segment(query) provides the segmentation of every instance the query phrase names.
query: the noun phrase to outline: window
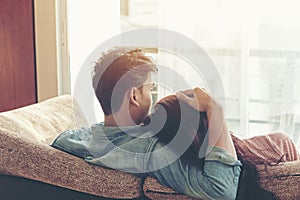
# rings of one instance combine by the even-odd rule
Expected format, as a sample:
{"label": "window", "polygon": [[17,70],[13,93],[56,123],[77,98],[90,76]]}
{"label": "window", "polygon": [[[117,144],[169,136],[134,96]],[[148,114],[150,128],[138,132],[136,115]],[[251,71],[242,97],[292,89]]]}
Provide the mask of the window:
{"label": "window", "polygon": [[[214,62],[222,79],[226,97],[226,104],[225,109],[229,128],[239,135],[245,137],[268,133],[277,130],[287,132],[300,148],[300,93],[296,91],[300,83],[300,24],[296,22],[300,17],[298,10],[300,3],[295,0],[282,1],[272,0],[261,1],[215,0],[208,1],[200,0],[175,1],[169,0],[116,0],[108,1],[96,0],[80,1],[73,0],[68,2],[68,15],[70,60],[71,82],[86,57],[97,45],[116,34],[133,29],[150,27],[168,29],[181,33],[195,41],[206,50]],[[158,48],[154,49],[145,49],[154,59],[158,65],[164,65],[172,68],[179,73],[188,77],[191,86],[205,86],[205,77],[199,77],[185,61]],[[158,86],[154,98],[159,98],[172,92],[167,86]],[[166,76],[159,71],[157,79],[168,78],[173,88],[181,89],[176,78]]]}
{"label": "window", "polygon": [[[57,2],[59,7],[64,1],[65,5],[60,11],[61,16],[64,16],[68,19],[60,18],[62,24],[67,23],[67,36],[62,45],[68,43],[67,52],[61,57],[68,58],[68,62],[70,70],[69,74],[63,77],[66,82],[68,78],[70,82],[70,91],[81,107],[90,125],[91,124],[97,121],[103,121],[103,114],[100,106],[93,92],[91,81],[91,67],[82,67],[86,60],[96,47],[97,48],[101,43],[113,36],[119,34],[121,29],[120,24],[120,0],[84,0],[86,1],[78,0],[62,0]],[[92,102],[94,105],[94,109],[87,108]],[[65,68],[66,62],[64,64],[61,71]],[[93,98],[93,102],[86,101]],[[94,63],[88,63],[92,66]]]}
{"label": "window", "polygon": [[[219,0],[207,1],[190,0],[186,1],[173,1],[121,0],[122,31],[145,27],[154,27],[170,29],[186,35],[200,44],[208,53],[215,63],[222,78],[226,97],[226,114],[229,127],[240,136],[247,137],[268,133],[274,131],[284,131],[296,142],[299,149],[300,141],[300,100],[299,93],[296,89],[300,82],[300,40],[298,36],[300,32],[300,25],[294,21],[300,17],[300,15],[296,8],[300,6],[297,1],[241,1],[223,1]],[[186,64],[158,49],[156,57],[158,64],[170,66],[191,79],[192,84],[203,86],[204,84],[200,77],[193,77],[194,73]],[[168,90],[158,87],[158,98],[168,94]],[[158,79],[167,77],[158,75]],[[172,80],[175,85],[177,80]]]}

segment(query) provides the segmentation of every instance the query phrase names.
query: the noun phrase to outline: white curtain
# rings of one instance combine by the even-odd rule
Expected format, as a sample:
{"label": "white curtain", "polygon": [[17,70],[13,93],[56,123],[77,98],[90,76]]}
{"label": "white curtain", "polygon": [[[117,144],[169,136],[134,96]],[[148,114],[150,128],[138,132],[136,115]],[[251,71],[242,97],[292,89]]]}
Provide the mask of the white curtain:
{"label": "white curtain", "polygon": [[191,0],[185,1],[173,1],[160,1],[160,27],[170,29],[184,34],[194,40],[207,51],[214,61],[223,80],[226,96],[226,112],[229,125],[232,130],[241,136],[248,137],[275,131],[283,131],[290,135],[299,147],[300,123],[299,119],[300,109],[300,96],[296,89],[300,84],[300,23],[296,23],[300,16],[299,8],[300,4],[296,1],[222,1],[218,0],[206,1]]}
{"label": "white curtain", "polygon": [[[150,1],[144,0],[126,0],[128,11],[124,17],[122,31],[144,27],[156,27],[173,30],[186,36],[195,41],[206,50],[214,62],[222,79],[225,90],[226,102],[225,110],[230,129],[242,137],[248,137],[278,131],[286,132],[300,148],[300,94],[297,89],[300,85],[300,22],[299,1],[255,0],[187,0],[181,1],[165,0],[161,1],[155,0]],[[200,84],[187,64],[160,50],[156,59],[159,64],[171,66],[180,73],[188,77],[194,85]],[[160,95],[168,94],[167,88],[158,90]],[[158,79],[173,78],[160,73]],[[173,77],[174,84],[178,83]]]}
{"label": "white curtain", "polygon": [[[68,43],[69,55],[62,55],[65,56],[69,56],[71,91],[72,95],[79,104],[89,124],[92,124],[98,122],[103,121],[103,113],[94,93],[91,82],[91,68],[100,55],[97,55],[97,59],[93,60],[88,66],[83,66],[86,60],[95,49],[105,41],[109,39],[113,36],[119,34],[121,30],[120,21],[120,4],[119,0],[84,0],[86,1],[78,0],[68,0],[67,5],[68,23]],[[92,106],[91,105],[90,99],[93,99]]]}

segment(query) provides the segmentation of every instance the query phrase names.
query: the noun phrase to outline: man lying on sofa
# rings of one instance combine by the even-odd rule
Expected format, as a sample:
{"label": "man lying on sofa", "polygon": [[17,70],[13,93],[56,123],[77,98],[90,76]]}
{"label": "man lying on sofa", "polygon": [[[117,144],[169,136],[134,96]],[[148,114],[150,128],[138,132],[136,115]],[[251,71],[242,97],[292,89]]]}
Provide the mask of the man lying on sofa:
{"label": "man lying on sofa", "polygon": [[[149,57],[145,56],[141,49],[113,48],[107,52],[99,59],[94,68],[93,85],[95,92],[105,115],[104,122],[88,127],[64,132],[55,140],[52,146],[85,159],[89,163],[137,174],[154,176],[161,183],[168,186],[181,193],[200,199],[235,199],[236,197],[241,167],[241,163],[237,159],[236,152],[224,118],[224,114],[222,108],[205,90],[197,88],[183,92],[177,93],[177,98],[199,112],[206,112],[208,120],[208,135],[207,146],[203,166],[190,165],[176,153],[155,136],[156,130],[149,131],[142,123],[148,114],[152,103],[151,90],[153,86],[151,79],[151,73],[158,70]],[[178,148],[184,150],[190,145],[177,141]]]}

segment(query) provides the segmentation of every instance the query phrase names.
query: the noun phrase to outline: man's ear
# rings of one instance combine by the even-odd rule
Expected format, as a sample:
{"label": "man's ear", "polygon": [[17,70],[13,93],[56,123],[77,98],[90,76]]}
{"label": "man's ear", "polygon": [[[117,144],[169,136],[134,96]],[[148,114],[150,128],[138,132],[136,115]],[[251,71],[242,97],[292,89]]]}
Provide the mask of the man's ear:
{"label": "man's ear", "polygon": [[129,96],[130,94],[129,100],[130,104],[135,105],[133,106],[139,107],[138,98],[139,100],[139,90],[135,87],[131,88],[130,91]]}

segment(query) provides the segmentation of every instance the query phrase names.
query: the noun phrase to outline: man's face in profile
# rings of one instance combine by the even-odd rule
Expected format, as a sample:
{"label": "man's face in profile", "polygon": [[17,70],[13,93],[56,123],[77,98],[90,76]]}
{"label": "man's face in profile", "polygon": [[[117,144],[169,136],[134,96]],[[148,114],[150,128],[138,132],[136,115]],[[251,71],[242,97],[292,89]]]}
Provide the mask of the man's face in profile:
{"label": "man's face in profile", "polygon": [[149,113],[152,103],[152,96],[151,92],[153,88],[153,84],[151,76],[149,75],[146,81],[143,85],[140,90],[141,91],[141,95],[140,98],[141,98],[139,102],[140,106],[139,110],[140,110],[139,116],[140,116],[139,118],[141,122],[144,120]]}

